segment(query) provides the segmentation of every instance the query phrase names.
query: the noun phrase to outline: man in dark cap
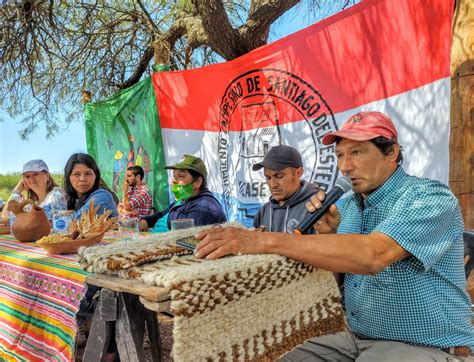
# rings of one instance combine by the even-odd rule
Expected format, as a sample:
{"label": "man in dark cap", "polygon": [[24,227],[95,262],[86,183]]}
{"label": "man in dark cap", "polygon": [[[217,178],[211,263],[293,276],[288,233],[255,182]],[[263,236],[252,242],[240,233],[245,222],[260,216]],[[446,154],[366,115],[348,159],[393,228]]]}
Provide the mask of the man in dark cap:
{"label": "man in dark cap", "polygon": [[178,163],[164,167],[173,170],[173,177],[171,181],[172,192],[175,197],[175,201],[167,208],[152,215],[142,218],[139,223],[139,227],[141,231],[145,231],[151,228],[155,232],[165,232],[171,230],[171,221],[177,219],[189,218],[194,220],[194,226],[208,225],[218,223],[222,223],[226,221],[226,216],[219,202],[207,188],[207,170],[205,164],[200,158],[190,155],[185,155]]}
{"label": "man in dark cap", "polygon": [[259,227],[263,225],[267,231],[293,233],[294,229],[298,224],[308,213],[305,205],[314,194],[318,191],[318,187],[300,179],[304,172],[302,160],[300,153],[294,148],[286,145],[279,145],[270,149],[262,161],[252,166],[253,171],[263,170],[271,195],[270,200],[259,209],[254,219],[254,227]]}
{"label": "man in dark cap", "polygon": [[[401,166],[403,158],[396,128],[388,116],[380,112],[371,111],[354,113],[343,125],[340,130],[326,134],[321,141],[326,145],[334,143],[340,172],[352,180],[353,194],[345,199],[339,210],[333,204],[316,225],[317,235],[290,235],[279,233],[262,233],[234,228],[207,230],[196,235],[200,242],[196,249],[196,257],[212,259],[231,254],[251,254],[276,253],[329,271],[346,273],[344,284],[344,297],[348,330],[346,332],[307,340],[303,345],[282,357],[287,361],[473,361],[470,351],[474,348],[474,336],[471,320],[471,302],[467,293],[463,261],[463,220],[458,201],[449,188],[438,181],[407,175]],[[311,211],[320,208],[325,196],[318,193],[306,207]]]}

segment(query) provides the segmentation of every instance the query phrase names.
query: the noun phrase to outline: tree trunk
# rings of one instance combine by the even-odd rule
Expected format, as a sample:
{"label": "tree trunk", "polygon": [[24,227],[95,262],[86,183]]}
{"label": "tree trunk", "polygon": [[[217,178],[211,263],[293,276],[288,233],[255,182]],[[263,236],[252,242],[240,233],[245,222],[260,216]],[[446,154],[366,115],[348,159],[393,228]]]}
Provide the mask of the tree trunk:
{"label": "tree trunk", "polygon": [[474,229],[474,174],[473,170],[474,160],[474,2],[470,0],[457,0],[453,21],[453,31],[451,57],[451,121],[450,156],[449,184],[460,202],[466,229]]}
{"label": "tree trunk", "polygon": [[287,11],[302,0],[253,0],[250,9],[249,16],[245,24],[237,29],[233,28],[230,22],[222,0],[193,0],[192,2],[196,9],[202,20],[202,25],[208,37],[210,47],[223,58],[227,60],[232,60],[253,50],[267,43],[269,30],[272,23]]}

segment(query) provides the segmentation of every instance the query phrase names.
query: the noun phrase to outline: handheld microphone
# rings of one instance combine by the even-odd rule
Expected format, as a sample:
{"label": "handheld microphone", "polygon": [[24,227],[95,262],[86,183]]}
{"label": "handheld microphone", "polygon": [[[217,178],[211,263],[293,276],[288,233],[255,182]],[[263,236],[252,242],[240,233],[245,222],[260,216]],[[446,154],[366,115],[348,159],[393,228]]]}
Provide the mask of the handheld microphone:
{"label": "handheld microphone", "polygon": [[313,226],[327,211],[331,204],[335,203],[341,196],[352,188],[352,180],[348,177],[344,176],[337,179],[334,187],[327,193],[324,201],[321,208],[312,213],[308,215],[298,224],[294,230],[294,233],[300,235],[308,233]]}

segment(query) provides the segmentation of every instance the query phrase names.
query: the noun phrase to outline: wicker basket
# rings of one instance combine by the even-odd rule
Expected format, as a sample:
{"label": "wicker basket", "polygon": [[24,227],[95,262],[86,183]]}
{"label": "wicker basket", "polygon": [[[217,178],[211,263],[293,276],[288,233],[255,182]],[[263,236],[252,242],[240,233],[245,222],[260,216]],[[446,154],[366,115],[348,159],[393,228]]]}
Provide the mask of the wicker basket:
{"label": "wicker basket", "polygon": [[88,246],[96,244],[100,242],[103,238],[105,234],[100,234],[93,237],[81,239],[77,239],[73,240],[56,243],[38,244],[38,245],[49,253],[54,254],[72,254],[77,253],[78,249],[82,246]]}

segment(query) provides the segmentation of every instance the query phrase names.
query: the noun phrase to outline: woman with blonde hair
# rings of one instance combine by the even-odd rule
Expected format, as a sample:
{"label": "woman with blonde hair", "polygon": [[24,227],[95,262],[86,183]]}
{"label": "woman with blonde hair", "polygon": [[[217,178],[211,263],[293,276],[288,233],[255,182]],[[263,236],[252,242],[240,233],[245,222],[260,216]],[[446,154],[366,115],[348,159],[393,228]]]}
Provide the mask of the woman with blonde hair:
{"label": "woman with blonde hair", "polygon": [[[35,159],[27,162],[23,165],[22,176],[20,180],[13,190],[10,199],[15,196],[24,199],[31,199],[38,205],[43,208],[48,218],[51,219],[51,213],[50,198],[48,198],[48,194],[53,190],[53,188],[58,186],[49,172],[47,164],[42,159]],[[2,218],[9,218],[9,213],[7,209],[8,202],[2,210]]]}

